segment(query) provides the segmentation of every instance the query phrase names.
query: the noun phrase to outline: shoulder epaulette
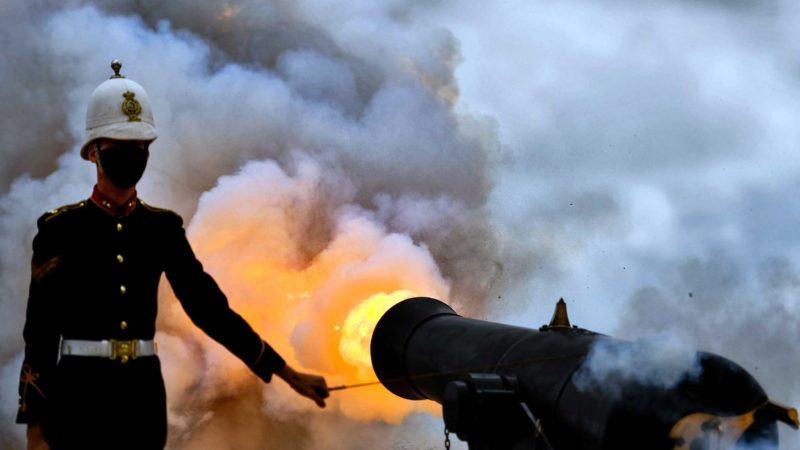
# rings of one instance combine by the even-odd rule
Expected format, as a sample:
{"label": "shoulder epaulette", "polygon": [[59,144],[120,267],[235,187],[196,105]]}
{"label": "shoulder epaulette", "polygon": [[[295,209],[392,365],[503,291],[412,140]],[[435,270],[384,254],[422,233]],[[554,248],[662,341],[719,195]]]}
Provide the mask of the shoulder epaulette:
{"label": "shoulder epaulette", "polygon": [[85,200],[80,202],[72,204],[62,206],[58,208],[53,209],[44,214],[44,221],[48,221],[62,214],[67,211],[73,210],[85,207],[87,202]]}

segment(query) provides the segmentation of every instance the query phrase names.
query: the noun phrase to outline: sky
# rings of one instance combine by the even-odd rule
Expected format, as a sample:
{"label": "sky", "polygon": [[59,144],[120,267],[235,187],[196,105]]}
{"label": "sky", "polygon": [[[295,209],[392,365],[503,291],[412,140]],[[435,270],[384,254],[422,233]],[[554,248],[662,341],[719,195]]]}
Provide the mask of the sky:
{"label": "sky", "polygon": [[[349,286],[379,286],[383,291],[411,287],[443,298],[465,315],[533,327],[548,321],[557,298],[566,298],[573,324],[624,339],[672,336],[692,348],[716,352],[739,363],[756,377],[774,401],[800,406],[798,301],[800,159],[794,157],[800,110],[800,7],[788,0],[753,2],[708,0],[506,1],[260,1],[210,2],[1,0],[0,5],[0,96],[6,106],[0,112],[0,247],[0,336],[1,446],[21,449],[23,428],[13,425],[29,264],[36,217],[49,209],[88,197],[94,169],[79,158],[86,103],[94,87],[110,75],[109,60],[122,59],[123,73],[145,86],[152,100],[159,136],[139,191],[143,198],[181,213],[199,256],[228,293],[233,306],[254,312],[246,316],[300,367],[324,372],[336,369],[339,361],[315,352],[317,342],[335,339],[330,330],[366,291],[352,294]],[[220,374],[237,366],[187,324],[164,285],[159,326],[165,359],[192,371],[165,371],[170,397],[170,449],[191,449],[214,441],[220,450],[233,441],[225,427],[242,422],[236,411],[250,411],[245,424],[267,430],[237,441],[238,448],[280,448],[281,442],[314,449],[344,428],[360,438],[338,442],[336,448],[435,448],[440,445],[440,425],[424,406],[397,406],[398,415],[370,405],[362,416],[355,406],[367,398],[341,397],[326,417],[294,404],[279,385],[257,386],[243,373],[227,384]],[[306,299],[299,307],[261,303],[264,296]],[[800,447],[800,437],[781,427],[782,448]],[[186,349],[202,347],[201,364]],[[261,288],[263,277],[282,280]],[[260,268],[254,282],[249,267]]]}

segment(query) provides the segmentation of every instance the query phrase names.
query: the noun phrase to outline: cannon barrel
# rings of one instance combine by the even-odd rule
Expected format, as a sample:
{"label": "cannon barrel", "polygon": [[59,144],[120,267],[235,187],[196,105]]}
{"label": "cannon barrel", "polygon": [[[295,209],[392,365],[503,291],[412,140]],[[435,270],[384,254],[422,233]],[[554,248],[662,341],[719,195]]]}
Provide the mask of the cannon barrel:
{"label": "cannon barrel", "polygon": [[697,377],[684,377],[673,386],[651,385],[641,380],[621,377],[598,384],[581,383],[576,376],[596,343],[603,342],[625,347],[633,344],[569,325],[563,300],[558,307],[552,323],[537,330],[460,317],[450,306],[432,298],[416,297],[394,305],[378,322],[371,343],[371,355],[374,369],[381,383],[394,394],[410,400],[430,399],[442,404],[446,427],[470,444],[470,449],[501,449],[610,450],[614,449],[687,450],[747,449],[751,443],[758,442],[761,449],[778,449],[777,419],[797,428],[797,411],[772,403],[756,380],[740,366],[718,355],[698,352],[696,357],[701,369]]}

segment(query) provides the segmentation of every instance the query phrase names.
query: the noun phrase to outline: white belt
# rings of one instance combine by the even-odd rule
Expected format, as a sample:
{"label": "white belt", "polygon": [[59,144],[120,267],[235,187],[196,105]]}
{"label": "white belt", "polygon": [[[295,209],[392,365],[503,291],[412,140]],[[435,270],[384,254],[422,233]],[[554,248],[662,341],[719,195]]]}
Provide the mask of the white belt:
{"label": "white belt", "polygon": [[156,343],[152,340],[139,340],[137,339],[125,341],[119,340],[104,340],[98,341],[63,339],[61,346],[61,355],[83,356],[108,358],[113,360],[119,358],[121,363],[125,363],[130,359],[147,356],[155,356],[157,348]]}

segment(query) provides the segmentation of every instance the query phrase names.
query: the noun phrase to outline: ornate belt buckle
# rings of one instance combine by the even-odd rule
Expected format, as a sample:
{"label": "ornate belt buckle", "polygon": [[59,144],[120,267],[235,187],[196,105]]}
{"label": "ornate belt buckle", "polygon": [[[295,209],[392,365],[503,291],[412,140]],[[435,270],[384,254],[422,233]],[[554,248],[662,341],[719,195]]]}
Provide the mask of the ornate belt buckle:
{"label": "ornate belt buckle", "polygon": [[127,363],[129,359],[136,359],[138,355],[137,354],[138,339],[127,341],[120,341],[113,339],[111,341],[111,354],[110,359],[115,360],[118,356],[122,364]]}

